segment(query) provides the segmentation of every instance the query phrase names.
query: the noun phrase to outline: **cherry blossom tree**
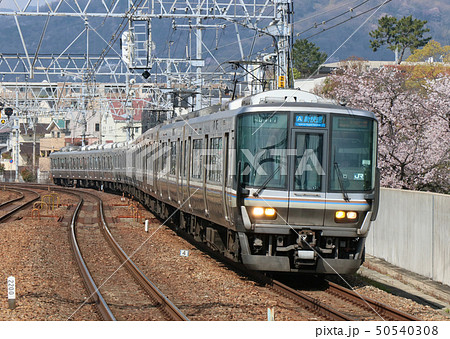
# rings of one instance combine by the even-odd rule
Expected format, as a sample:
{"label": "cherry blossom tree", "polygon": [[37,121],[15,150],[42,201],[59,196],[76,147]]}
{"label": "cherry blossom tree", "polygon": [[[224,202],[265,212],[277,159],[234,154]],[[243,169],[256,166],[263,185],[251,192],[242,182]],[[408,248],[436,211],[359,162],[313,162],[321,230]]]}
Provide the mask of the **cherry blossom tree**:
{"label": "cherry blossom tree", "polygon": [[374,112],[379,122],[379,165],[381,172],[382,185],[388,187],[421,190],[426,190],[446,193],[450,192],[450,179],[449,175],[450,155],[450,77],[447,73],[426,81],[416,82],[410,72],[394,67],[385,67],[378,69],[369,69],[361,62],[357,63],[353,62],[345,65],[333,75],[328,78],[325,85],[318,91],[323,95],[342,101],[347,102],[347,106],[360,108]]}

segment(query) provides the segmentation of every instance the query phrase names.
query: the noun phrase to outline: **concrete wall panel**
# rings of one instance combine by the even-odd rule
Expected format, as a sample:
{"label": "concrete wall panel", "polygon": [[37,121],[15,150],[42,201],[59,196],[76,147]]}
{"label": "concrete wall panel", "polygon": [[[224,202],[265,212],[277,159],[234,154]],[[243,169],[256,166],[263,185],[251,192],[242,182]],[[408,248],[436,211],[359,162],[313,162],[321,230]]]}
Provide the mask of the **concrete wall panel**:
{"label": "concrete wall panel", "polygon": [[372,255],[383,259],[395,265],[444,283],[450,285],[450,255],[449,250],[450,228],[450,196],[430,193],[389,189],[382,189],[380,197],[380,208],[377,220],[373,224],[366,243],[366,252]]}

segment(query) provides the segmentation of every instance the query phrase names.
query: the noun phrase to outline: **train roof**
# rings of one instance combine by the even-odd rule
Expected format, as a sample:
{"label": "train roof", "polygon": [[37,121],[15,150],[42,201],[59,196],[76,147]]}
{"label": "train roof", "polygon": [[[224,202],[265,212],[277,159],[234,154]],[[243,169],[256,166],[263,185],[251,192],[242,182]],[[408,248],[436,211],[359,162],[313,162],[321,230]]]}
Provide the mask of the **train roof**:
{"label": "train roof", "polygon": [[282,89],[269,91],[246,97],[237,99],[221,106],[217,105],[181,116],[179,116],[165,122],[159,126],[161,129],[181,127],[188,121],[191,123],[220,119],[238,115],[242,113],[255,111],[275,109],[281,111],[288,111],[294,109],[305,108],[317,111],[321,111],[325,109],[333,113],[366,116],[375,119],[375,115],[371,112],[355,108],[351,108],[341,104],[336,103],[336,101],[324,98],[308,92],[292,89]]}
{"label": "train roof", "polygon": [[307,110],[313,113],[327,111],[331,113],[347,114],[357,116],[363,116],[375,119],[375,115],[372,112],[348,107],[344,105],[340,105],[334,101],[305,91],[293,89],[279,89],[264,92],[234,100],[223,105],[214,105],[188,114],[175,117],[163,123],[152,128],[144,133],[134,141],[113,144],[108,146],[102,145],[97,145],[89,146],[79,149],[64,149],[63,152],[67,151],[80,153],[84,151],[92,152],[96,150],[111,149],[122,149],[127,146],[129,147],[145,138],[148,134],[163,130],[180,128],[187,124],[194,124],[214,120],[230,118],[246,112],[271,111],[275,109],[280,112],[292,111],[298,109]]}

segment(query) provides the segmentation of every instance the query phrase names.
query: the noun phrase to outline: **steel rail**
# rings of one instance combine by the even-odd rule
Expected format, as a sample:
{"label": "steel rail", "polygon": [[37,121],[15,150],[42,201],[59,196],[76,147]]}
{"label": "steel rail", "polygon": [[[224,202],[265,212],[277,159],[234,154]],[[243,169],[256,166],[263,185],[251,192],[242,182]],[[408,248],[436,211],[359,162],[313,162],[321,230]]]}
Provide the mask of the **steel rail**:
{"label": "steel rail", "polygon": [[[76,239],[75,230],[76,221],[84,201],[82,197],[79,196],[80,200],[73,214],[70,229],[70,234],[69,239],[74,252],[77,263],[86,286],[89,294],[90,294],[89,298],[94,302],[101,315],[103,320],[112,321],[116,320],[112,312],[106,302],[102,296],[93,279],[84,261]],[[72,193],[76,196],[78,194]]]}
{"label": "steel rail", "polygon": [[[0,223],[2,223],[9,218],[15,213],[20,210],[25,208],[40,198],[41,196],[40,194],[32,190],[23,188],[20,188],[20,189],[37,195],[38,196],[25,203],[9,211],[2,216],[0,218]],[[23,199],[24,197],[21,198],[21,199],[17,199],[19,200]]]}
{"label": "steel rail", "polygon": [[138,283],[157,303],[163,307],[163,310],[171,319],[179,321],[187,321],[189,320],[166,296],[159,290],[155,284],[148,279],[145,275],[134,263],[128,255],[124,252],[120,246],[115,240],[110,231],[107,225],[104,217],[103,204],[102,200],[96,196],[99,201],[99,214],[101,218],[102,228],[103,233],[121,262],[128,270],[133,277]]}
{"label": "steel rail", "polygon": [[366,297],[362,297],[353,291],[332,282],[328,281],[329,287],[330,292],[336,295],[340,296],[358,304],[366,307],[372,309],[372,308],[381,313],[394,320],[401,321],[419,321],[421,320],[411,315],[374,300]]}
{"label": "steel rail", "polygon": [[355,321],[356,319],[352,318],[337,310],[333,308],[290,287],[285,285],[277,280],[271,280],[270,287],[282,294],[294,300],[299,302],[306,307],[310,308],[318,313],[325,315],[329,319],[340,321]]}
{"label": "steel rail", "polygon": [[7,205],[12,203],[16,201],[18,201],[24,198],[24,197],[23,193],[18,190],[10,188],[6,189],[5,187],[5,191],[6,190],[19,193],[20,195],[20,196],[7,201],[0,204],[0,208]]}

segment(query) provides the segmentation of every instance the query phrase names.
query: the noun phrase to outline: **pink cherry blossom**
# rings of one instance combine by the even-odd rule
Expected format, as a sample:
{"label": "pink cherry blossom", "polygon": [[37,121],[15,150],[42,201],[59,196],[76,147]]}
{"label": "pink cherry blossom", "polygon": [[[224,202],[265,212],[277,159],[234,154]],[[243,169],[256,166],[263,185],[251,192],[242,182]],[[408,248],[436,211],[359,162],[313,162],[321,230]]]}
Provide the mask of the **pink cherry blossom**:
{"label": "pink cherry blossom", "polygon": [[328,78],[325,86],[318,90],[323,95],[339,100],[346,100],[348,106],[364,109],[375,113],[379,122],[379,131],[378,148],[379,152],[378,165],[381,171],[381,181],[383,186],[387,187],[420,190],[425,190],[446,193],[450,192],[450,173],[449,169],[450,159],[450,75],[441,73],[437,78],[419,81],[413,78],[411,72],[392,67],[383,67],[379,69],[366,69],[362,64],[351,67],[343,67]]}

